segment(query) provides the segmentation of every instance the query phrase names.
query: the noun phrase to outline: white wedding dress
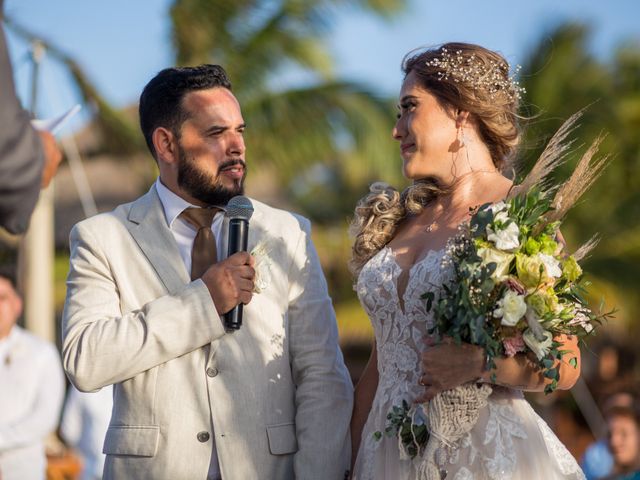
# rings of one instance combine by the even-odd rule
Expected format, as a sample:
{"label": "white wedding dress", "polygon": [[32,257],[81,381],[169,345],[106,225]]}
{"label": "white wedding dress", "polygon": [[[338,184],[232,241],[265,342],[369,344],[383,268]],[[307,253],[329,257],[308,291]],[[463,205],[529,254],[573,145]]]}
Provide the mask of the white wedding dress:
{"label": "white wedding dress", "polygon": [[[369,416],[363,430],[353,478],[357,480],[383,479],[388,480],[416,480],[420,457],[413,459],[401,459],[397,438],[384,435],[388,413],[394,405],[400,406],[405,399],[411,405],[423,389],[418,383],[420,374],[419,355],[427,347],[423,341],[432,322],[432,315],[427,313],[425,301],[420,298],[422,294],[442,284],[445,275],[440,266],[444,250],[432,251],[411,267],[401,303],[396,283],[402,272],[390,248],[384,247],[364,266],[358,278],[357,291],[360,300],[373,324],[377,346],[378,386]],[[534,411],[520,391],[495,386],[475,426],[461,441],[459,448],[437,452],[444,466],[442,474],[446,480],[524,480],[585,479],[584,475],[575,460],[547,425]],[[374,432],[384,432],[380,440],[375,439]]]}

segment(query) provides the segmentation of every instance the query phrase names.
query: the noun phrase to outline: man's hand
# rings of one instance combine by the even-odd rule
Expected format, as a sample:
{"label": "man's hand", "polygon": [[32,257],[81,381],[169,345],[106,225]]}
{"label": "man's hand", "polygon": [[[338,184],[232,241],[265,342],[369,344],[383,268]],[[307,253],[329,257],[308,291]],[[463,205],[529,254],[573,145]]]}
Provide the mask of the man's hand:
{"label": "man's hand", "polygon": [[62,159],[62,154],[57,145],[54,137],[48,131],[38,131],[42,143],[44,155],[44,165],[42,177],[41,188],[46,188],[49,184],[56,173],[58,167]]}
{"label": "man's hand", "polygon": [[237,305],[241,303],[247,304],[251,301],[254,284],[255,271],[253,267],[255,262],[254,258],[247,252],[239,252],[226,259],[209,267],[205,272],[201,278],[207,286],[216,308],[217,312],[221,315],[228,312]]}

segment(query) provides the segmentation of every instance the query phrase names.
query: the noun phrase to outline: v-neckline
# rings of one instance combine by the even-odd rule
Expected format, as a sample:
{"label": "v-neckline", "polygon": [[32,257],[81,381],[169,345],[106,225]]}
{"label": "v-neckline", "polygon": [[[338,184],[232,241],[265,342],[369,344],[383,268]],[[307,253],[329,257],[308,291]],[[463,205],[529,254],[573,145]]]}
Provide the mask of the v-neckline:
{"label": "v-neckline", "polygon": [[[438,254],[444,251],[445,247],[438,249],[427,249],[425,254],[411,265],[408,269],[403,269],[397,261],[395,251],[387,245],[383,247],[391,257],[392,260],[398,272],[394,280],[395,291],[398,298],[398,305],[401,313],[406,316],[405,305],[405,296],[408,290],[412,275],[415,268],[423,263],[434,254]],[[401,295],[398,281],[403,278],[406,278],[406,283]]]}

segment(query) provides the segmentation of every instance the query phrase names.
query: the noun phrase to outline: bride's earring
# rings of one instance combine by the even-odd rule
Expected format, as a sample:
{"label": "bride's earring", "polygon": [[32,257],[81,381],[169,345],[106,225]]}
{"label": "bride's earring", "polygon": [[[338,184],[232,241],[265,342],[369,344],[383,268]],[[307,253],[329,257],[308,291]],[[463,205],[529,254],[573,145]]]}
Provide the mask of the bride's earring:
{"label": "bride's earring", "polygon": [[464,132],[464,127],[459,127],[457,136],[458,148],[464,148],[466,144],[466,140]]}
{"label": "bride's earring", "polygon": [[[459,142],[460,148],[468,146],[467,145],[467,139],[464,132],[464,128],[462,125],[460,128],[460,140]],[[471,164],[469,156],[469,148],[465,148],[465,155],[468,167],[470,171],[470,172],[474,172],[474,170]]]}

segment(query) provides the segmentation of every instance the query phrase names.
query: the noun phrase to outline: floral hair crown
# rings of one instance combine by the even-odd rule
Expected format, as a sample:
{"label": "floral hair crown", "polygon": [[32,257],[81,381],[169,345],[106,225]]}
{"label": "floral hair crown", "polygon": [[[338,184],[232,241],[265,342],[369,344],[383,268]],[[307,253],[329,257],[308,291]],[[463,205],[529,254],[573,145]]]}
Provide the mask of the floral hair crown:
{"label": "floral hair crown", "polygon": [[486,90],[492,99],[500,91],[504,92],[512,101],[519,100],[526,91],[524,87],[520,86],[516,77],[522,66],[516,65],[514,75],[508,76],[508,67],[505,63],[492,61],[487,63],[479,58],[474,54],[464,57],[462,51],[458,50],[452,55],[446,48],[442,48],[440,55],[426,62],[426,65],[439,69],[437,73],[439,81],[451,79],[455,82],[467,83],[477,89]]}

